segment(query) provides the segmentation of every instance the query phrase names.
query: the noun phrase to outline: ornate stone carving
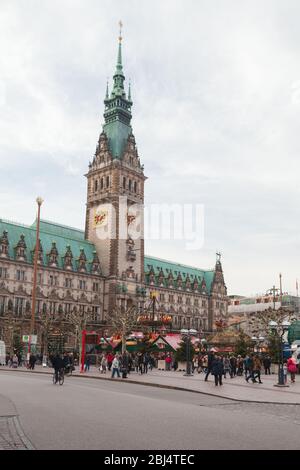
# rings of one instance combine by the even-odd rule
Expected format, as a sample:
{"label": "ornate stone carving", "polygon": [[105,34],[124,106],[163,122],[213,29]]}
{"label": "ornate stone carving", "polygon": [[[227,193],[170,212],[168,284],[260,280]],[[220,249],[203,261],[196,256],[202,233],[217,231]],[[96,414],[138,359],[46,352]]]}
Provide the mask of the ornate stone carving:
{"label": "ornate stone carving", "polygon": [[9,257],[8,250],[9,246],[8,233],[5,229],[0,239],[0,257],[3,258],[7,258]]}
{"label": "ornate stone carving", "polygon": [[127,246],[127,260],[132,262],[136,260],[136,253],[134,250],[135,243],[134,242],[131,237],[129,237],[126,242]]}
{"label": "ornate stone carving", "polygon": [[[37,261],[38,265],[43,265],[43,249],[40,238],[39,240],[39,246],[38,255],[38,259]],[[34,263],[35,252],[36,248],[36,246],[32,252],[32,260]]]}
{"label": "ornate stone carving", "polygon": [[70,245],[67,245],[67,249],[65,255],[63,259],[64,261],[63,266],[65,270],[73,270],[73,256]]}
{"label": "ornate stone carving", "polygon": [[16,260],[19,261],[26,261],[27,258],[26,253],[27,246],[25,241],[25,237],[24,234],[21,234],[20,239],[15,249],[16,255]]}
{"label": "ornate stone carving", "polygon": [[78,271],[81,272],[85,272],[87,271],[86,266],[86,261],[87,261],[85,253],[83,248],[80,249],[80,254],[78,262]]}
{"label": "ornate stone carving", "polygon": [[94,251],[93,254],[92,268],[91,270],[93,274],[97,274],[100,275],[101,273],[100,266],[100,262],[96,251]]}
{"label": "ornate stone carving", "polygon": [[58,251],[56,247],[56,241],[55,243],[53,240],[51,249],[47,256],[48,256],[48,266],[53,267],[57,267],[58,265]]}

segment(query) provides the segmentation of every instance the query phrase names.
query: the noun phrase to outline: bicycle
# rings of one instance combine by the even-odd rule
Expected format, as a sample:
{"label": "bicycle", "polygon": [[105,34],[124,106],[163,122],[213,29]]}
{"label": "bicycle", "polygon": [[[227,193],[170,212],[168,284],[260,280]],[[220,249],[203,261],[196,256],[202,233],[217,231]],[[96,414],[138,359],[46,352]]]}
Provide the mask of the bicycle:
{"label": "bicycle", "polygon": [[[58,372],[58,381],[59,385],[63,385],[64,381],[64,370],[62,369],[61,368]],[[56,374],[54,371],[53,378],[53,384],[55,385],[57,382],[56,378]]]}

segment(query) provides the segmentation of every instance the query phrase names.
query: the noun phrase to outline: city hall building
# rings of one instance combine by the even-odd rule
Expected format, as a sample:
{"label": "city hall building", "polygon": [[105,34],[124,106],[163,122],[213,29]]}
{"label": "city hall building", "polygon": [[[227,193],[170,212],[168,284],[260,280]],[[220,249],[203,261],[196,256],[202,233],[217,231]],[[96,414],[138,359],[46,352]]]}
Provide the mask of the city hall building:
{"label": "city hall building", "polygon": [[[144,317],[151,312],[158,319],[165,315],[168,319],[168,331],[177,331],[185,327],[205,331],[213,331],[216,320],[227,317],[227,293],[219,254],[213,268],[208,270],[184,265],[145,255],[144,250],[143,219],[144,185],[146,179],[132,130],[131,117],[132,100],[130,88],[125,93],[122,60],[121,36],[119,40],[117,62],[112,91],[106,90],[103,129],[99,137],[93,159],[89,164],[87,174],[87,195],[85,231],[42,220],[40,224],[35,322],[39,348],[41,341],[42,323],[48,315],[54,320],[53,325],[63,329],[65,347],[72,349],[74,345],[73,327],[70,323],[70,313],[74,311],[88,316],[88,328],[102,334],[109,329],[109,314],[117,304],[125,308],[135,305]],[[13,339],[30,333],[30,327],[34,258],[36,239],[36,222],[27,226],[0,219],[0,339],[5,341],[9,349]],[[156,301],[153,309],[149,307],[154,292]]]}

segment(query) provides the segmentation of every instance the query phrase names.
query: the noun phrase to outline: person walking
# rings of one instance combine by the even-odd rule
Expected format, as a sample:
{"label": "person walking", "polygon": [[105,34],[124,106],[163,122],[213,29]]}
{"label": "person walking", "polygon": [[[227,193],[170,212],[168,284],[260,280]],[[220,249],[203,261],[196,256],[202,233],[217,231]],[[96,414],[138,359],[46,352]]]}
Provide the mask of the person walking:
{"label": "person walking", "polygon": [[243,358],[239,355],[237,359],[237,376],[242,376],[243,374],[243,367],[244,361],[243,363]]}
{"label": "person walking", "polygon": [[107,364],[107,360],[104,354],[101,359],[100,366],[100,372],[101,374],[106,373]]}
{"label": "person walking", "polygon": [[149,354],[146,352],[143,356],[143,371],[144,373],[148,373],[149,358]]}
{"label": "person walking", "polygon": [[230,377],[232,378],[236,376],[237,362],[237,360],[235,356],[231,356],[230,359]]}
{"label": "person walking", "polygon": [[119,356],[117,354],[113,359],[111,367],[112,369],[112,376],[110,377],[114,378],[115,374],[116,372],[118,376],[118,378],[120,378],[120,374],[119,370],[120,366]]}
{"label": "person walking", "polygon": [[220,357],[216,356],[215,356],[214,360],[213,360],[211,368],[212,374],[215,378],[215,386],[222,385],[222,376],[224,372],[224,368],[223,363]]}
{"label": "person walking", "polygon": [[139,358],[138,354],[136,354],[133,360],[134,368],[137,374],[139,371]]}
{"label": "person walking", "polygon": [[170,371],[171,369],[172,358],[170,354],[171,353],[167,353],[167,355],[165,359],[166,371]]}
{"label": "person walking", "polygon": [[261,368],[262,366],[261,361],[258,355],[256,355],[253,360],[253,372],[252,379],[253,383],[257,382],[256,379],[258,378],[260,384],[262,384],[261,377]]}
{"label": "person walking", "polygon": [[107,367],[109,371],[111,371],[112,363],[114,358],[114,354],[110,352],[107,355]]}
{"label": "person walking", "polygon": [[271,364],[271,359],[269,355],[268,355],[263,359],[263,363],[265,371],[265,375],[269,375],[271,374],[270,370]]}
{"label": "person walking", "polygon": [[208,355],[207,362],[207,370],[206,375],[204,380],[207,381],[208,379],[209,374],[212,373],[212,365],[215,358],[213,353],[210,352]]}
{"label": "person walking", "polygon": [[203,371],[203,360],[201,354],[199,354],[198,357],[197,372],[200,373]]}
{"label": "person walking", "polygon": [[141,375],[143,374],[144,367],[143,358],[143,354],[140,352],[138,355],[138,370]]}
{"label": "person walking", "polygon": [[12,366],[13,368],[17,368],[18,366],[18,358],[16,354],[14,354],[12,358]]}
{"label": "person walking", "polygon": [[127,351],[125,351],[122,355],[120,359],[120,366],[122,374],[122,378],[127,378],[128,368],[129,363],[129,359]]}
{"label": "person walking", "polygon": [[224,356],[223,359],[223,367],[224,371],[223,372],[225,380],[227,371],[230,376],[231,374],[231,370],[229,358]]}
{"label": "person walking", "polygon": [[29,368],[30,370],[34,370],[36,360],[36,356],[34,354],[30,354],[29,363]]}
{"label": "person walking", "polygon": [[291,383],[295,383],[295,375],[297,371],[297,365],[296,361],[294,357],[290,357],[287,362],[287,369],[291,376]]}
{"label": "person walking", "polygon": [[253,357],[251,356],[247,356],[245,359],[244,364],[245,362],[245,380],[248,382],[250,378],[251,378],[253,382]]}
{"label": "person walking", "polygon": [[90,369],[90,357],[88,356],[86,356],[85,361],[85,366],[84,368],[85,372],[89,371]]}

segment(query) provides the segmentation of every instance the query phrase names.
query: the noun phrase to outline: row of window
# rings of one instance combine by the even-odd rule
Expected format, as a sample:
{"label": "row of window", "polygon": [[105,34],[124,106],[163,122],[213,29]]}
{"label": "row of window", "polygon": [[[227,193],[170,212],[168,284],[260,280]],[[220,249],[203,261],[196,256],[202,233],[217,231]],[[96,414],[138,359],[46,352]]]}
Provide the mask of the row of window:
{"label": "row of window", "polygon": [[132,179],[127,179],[126,177],[123,177],[123,189],[127,189],[136,193],[137,191],[137,182],[135,181],[130,180]]}
{"label": "row of window", "polygon": [[99,180],[96,179],[94,182],[94,192],[98,192],[96,191],[101,190],[108,188],[109,188],[110,184],[110,177],[108,176],[104,177],[103,177]]}
{"label": "row of window", "polygon": [[[174,303],[174,295],[172,294],[169,295],[167,300],[167,294],[161,293],[159,295],[159,300],[160,302],[164,302],[169,301],[167,302]],[[191,299],[190,297],[186,297],[185,302],[186,305],[192,305]],[[183,304],[183,298],[180,296],[178,296],[177,301],[178,304]],[[199,299],[194,299],[194,301],[193,305],[195,306],[199,306]],[[207,302],[206,300],[202,300],[202,307],[206,307],[207,306]]]}
{"label": "row of window", "polygon": [[[50,275],[48,282],[49,286],[54,287],[60,287],[59,281],[59,277],[54,275]],[[15,279],[18,281],[26,281],[27,279],[26,275],[26,271],[22,270],[16,270],[16,274]],[[65,278],[63,287],[68,288],[73,288],[75,281],[71,278]],[[83,290],[87,290],[88,284],[86,280],[79,280],[77,286],[78,289]],[[0,278],[4,279],[8,279],[8,272],[7,268],[0,267]],[[99,292],[100,288],[99,283],[93,281],[92,290],[94,292]],[[44,273],[38,273],[37,282],[39,285],[43,285],[43,279]]]}
{"label": "row of window", "polygon": [[[68,303],[61,303],[53,301],[45,302],[41,300],[37,300],[36,305],[36,314],[47,313],[55,316],[55,314],[64,314],[67,316],[69,315],[74,307],[74,304]],[[16,297],[13,301],[11,306],[14,312],[17,317],[21,317],[25,313],[31,313],[31,305],[30,301],[24,298],[20,297]],[[9,301],[7,297],[0,296],[0,315],[3,316],[8,305]],[[100,306],[92,306],[92,317],[94,320],[99,319],[100,311]],[[85,314],[90,307],[84,304],[79,304],[78,308],[79,308],[80,313]]]}

